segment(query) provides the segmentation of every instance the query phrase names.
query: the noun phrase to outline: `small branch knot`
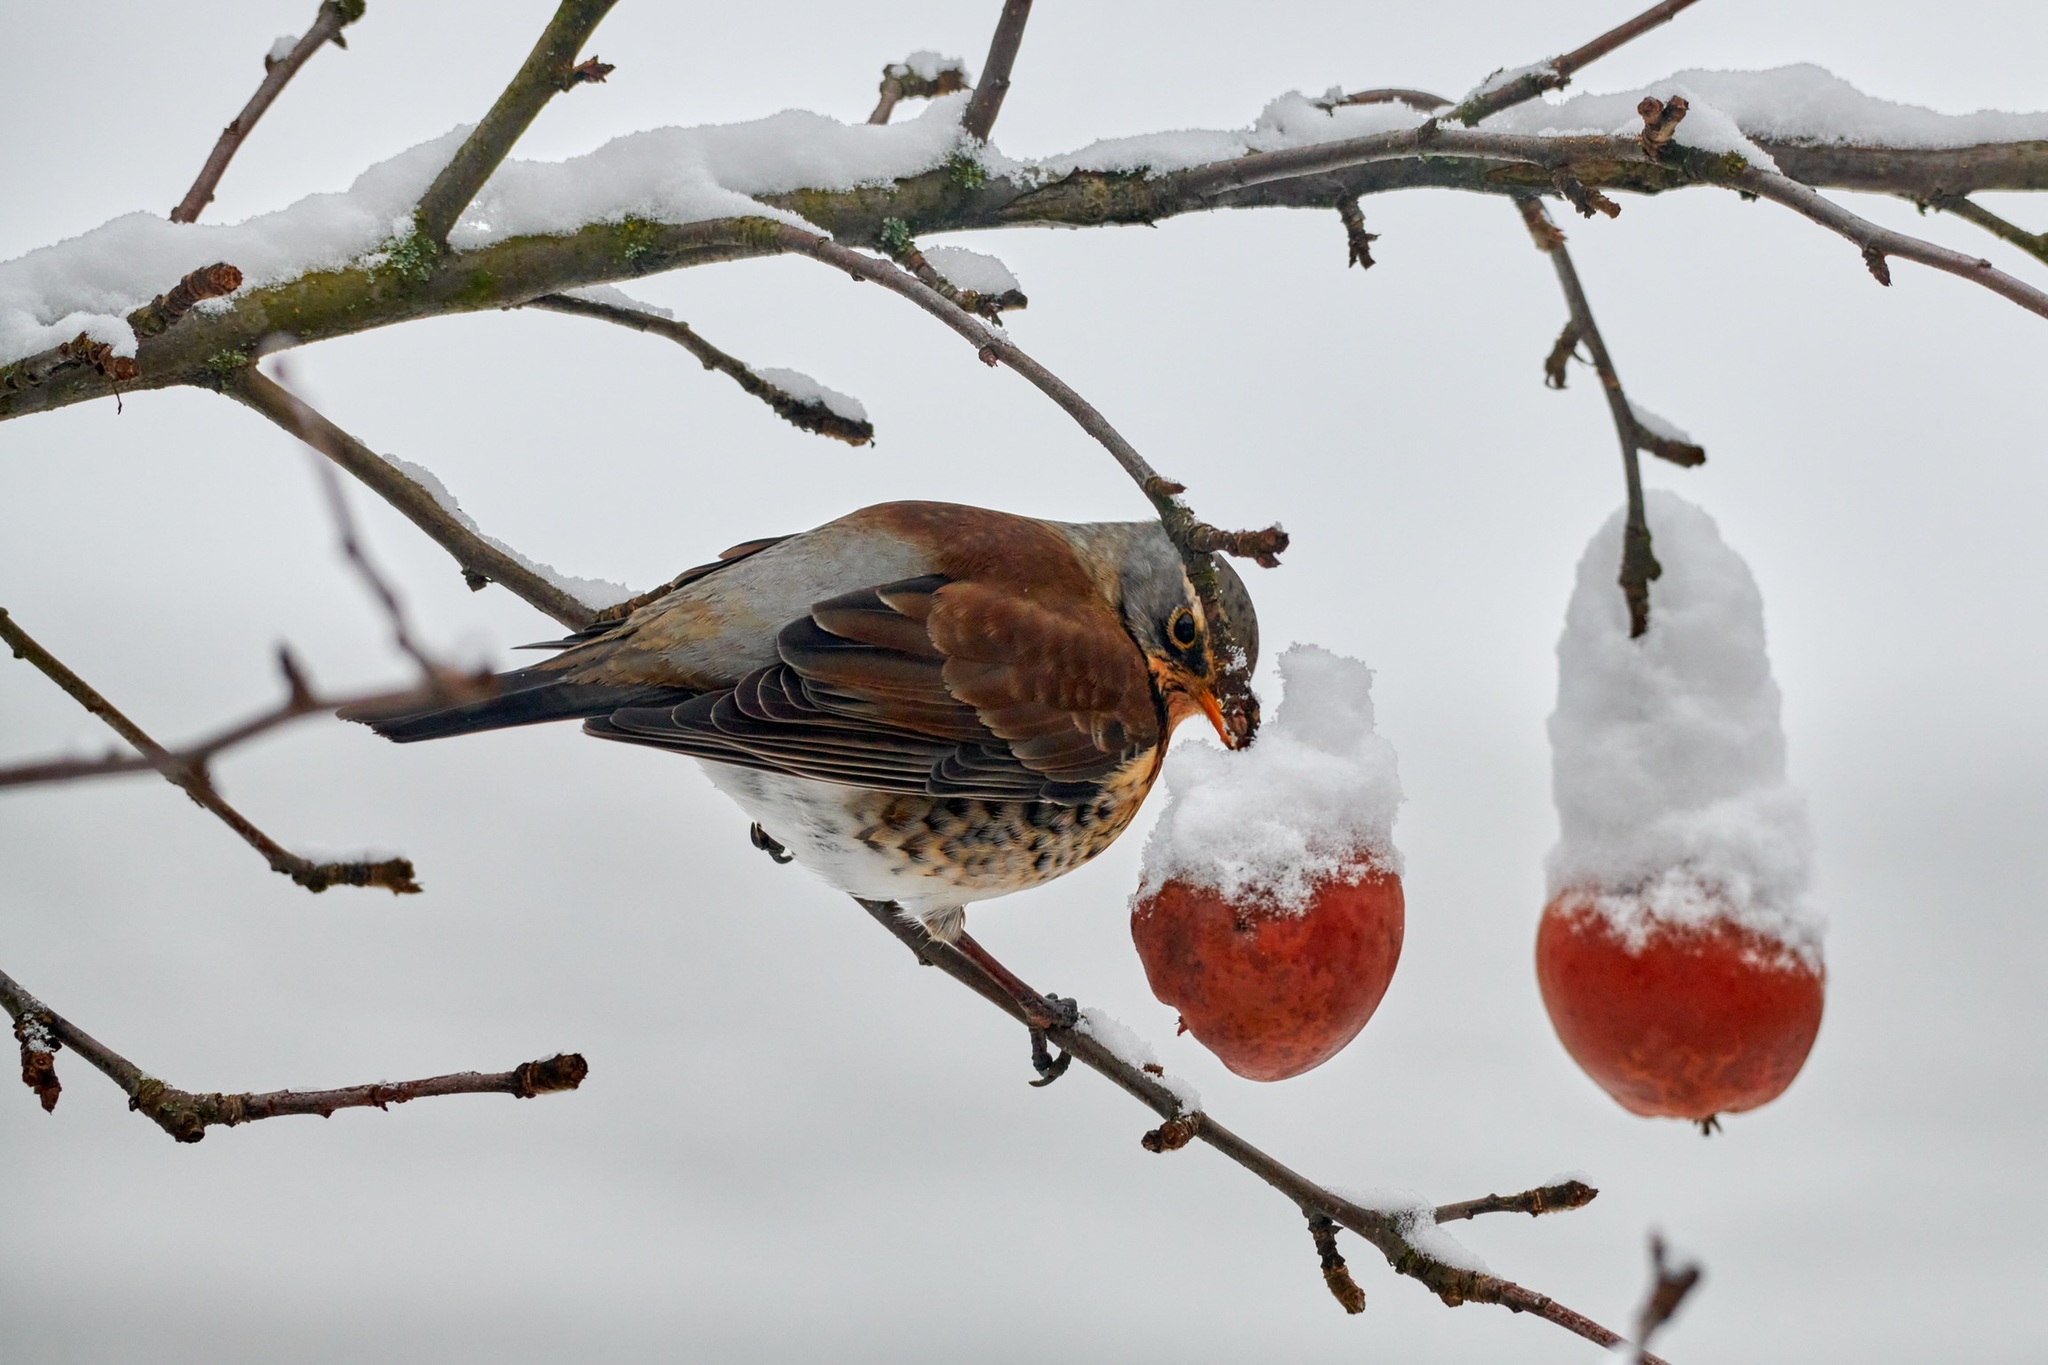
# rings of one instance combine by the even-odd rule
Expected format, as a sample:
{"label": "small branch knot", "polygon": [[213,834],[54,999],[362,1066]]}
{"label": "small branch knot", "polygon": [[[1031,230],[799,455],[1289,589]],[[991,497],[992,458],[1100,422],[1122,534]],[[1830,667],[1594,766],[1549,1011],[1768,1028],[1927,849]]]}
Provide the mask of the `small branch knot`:
{"label": "small branch knot", "polygon": [[1167,1120],[1158,1127],[1147,1132],[1141,1138],[1141,1146],[1149,1152],[1162,1153],[1181,1149],[1195,1138],[1200,1128],[1201,1114],[1197,1113],[1179,1115]]}
{"label": "small branch knot", "polygon": [[1543,364],[1546,387],[1555,390],[1564,390],[1567,385],[1567,364],[1576,357],[1580,336],[1576,321],[1568,319]]}
{"label": "small branch knot", "polygon": [[1866,245],[1862,251],[1862,257],[1871,274],[1881,285],[1889,287],[1892,283],[1886,254],[1877,245]]}
{"label": "small branch knot", "polygon": [[[1559,191],[1583,217],[1592,218],[1597,213],[1612,218],[1617,217],[1621,210],[1618,204],[1599,190],[1587,186],[1567,167],[1560,167],[1553,172],[1552,181]],[[1545,250],[1555,249],[1546,245]]]}
{"label": "small branch knot", "polygon": [[1337,1248],[1338,1225],[1324,1214],[1310,1216],[1309,1226],[1320,1260],[1325,1283],[1347,1314],[1360,1314],[1366,1309],[1366,1295],[1350,1274],[1345,1260]]}
{"label": "small branch knot", "polygon": [[581,63],[567,68],[558,80],[558,90],[566,92],[583,83],[603,83],[616,69],[616,65],[604,63],[595,56]]}
{"label": "small branch knot", "polygon": [[543,1094],[577,1090],[588,1074],[589,1066],[581,1054],[560,1054],[554,1057],[522,1064],[514,1070],[514,1093],[520,1098],[531,1098]]}
{"label": "small branch knot", "polygon": [[55,1054],[62,1046],[51,1030],[48,1018],[37,1011],[25,1010],[14,1020],[13,1033],[20,1046],[21,1075],[23,1083],[35,1093],[44,1111],[53,1112],[62,1089],[55,1067]]}
{"label": "small branch knot", "polygon": [[1347,266],[1357,266],[1362,269],[1370,269],[1375,263],[1370,251],[1370,243],[1378,239],[1379,234],[1367,232],[1360,204],[1354,197],[1338,201],[1337,211],[1346,230],[1348,246]]}
{"label": "small branch knot", "polygon": [[1643,120],[1644,126],[1640,136],[1640,142],[1646,154],[1653,159],[1660,159],[1673,140],[1677,126],[1686,116],[1689,110],[1688,102],[1683,95],[1675,95],[1667,102],[1648,95],[1639,103],[1637,111]]}

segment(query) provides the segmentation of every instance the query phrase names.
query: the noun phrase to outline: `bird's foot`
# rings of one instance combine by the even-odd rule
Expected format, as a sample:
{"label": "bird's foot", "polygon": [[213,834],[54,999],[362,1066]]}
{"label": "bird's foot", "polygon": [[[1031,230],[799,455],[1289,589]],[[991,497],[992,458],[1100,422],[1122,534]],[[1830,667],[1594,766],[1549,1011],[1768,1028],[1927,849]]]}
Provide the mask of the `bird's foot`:
{"label": "bird's foot", "polygon": [[[1046,1031],[1039,1028],[1032,1028],[1029,1032],[1032,1064],[1039,1078],[1028,1083],[1034,1087],[1048,1086],[1065,1074],[1072,1061],[1072,1054],[1062,1049],[1056,1057],[1051,1052]],[[1072,1008],[1074,1002],[1061,1000],[1057,997],[1047,997],[1048,1003],[1064,1004]]]}
{"label": "bird's foot", "polygon": [[786,847],[772,836],[768,834],[760,823],[756,822],[750,826],[750,840],[754,847],[768,854],[772,861],[779,865],[794,862],[794,856],[787,851]]}

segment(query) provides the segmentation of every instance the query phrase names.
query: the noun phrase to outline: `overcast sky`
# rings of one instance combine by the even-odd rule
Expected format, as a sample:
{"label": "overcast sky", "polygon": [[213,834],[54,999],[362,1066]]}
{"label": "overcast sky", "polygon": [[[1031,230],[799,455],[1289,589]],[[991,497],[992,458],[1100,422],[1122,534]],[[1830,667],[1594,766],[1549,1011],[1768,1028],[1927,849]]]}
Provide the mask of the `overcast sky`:
{"label": "overcast sky", "polygon": [[[1705,1260],[1707,1281],[1663,1345],[1679,1362],[2040,1360],[2048,952],[2042,389],[2048,323],[1963,282],[1898,261],[1881,290],[1846,243],[1775,207],[1699,188],[1566,231],[1630,391],[1708,446],[1704,469],[1644,471],[1707,508],[1761,583],[1796,781],[1810,792],[1830,931],[1828,1016],[1805,1073],[1784,1098],[1714,1137],[1625,1115],[1574,1068],[1546,1024],[1530,960],[1553,818],[1544,724],[1575,561],[1622,494],[1611,429],[1591,375],[1548,393],[1539,366],[1564,314],[1552,273],[1504,201],[1430,191],[1367,200],[1380,266],[1349,272],[1333,213],[1225,212],[1145,228],[977,233],[1032,297],[1014,332],[1226,525],[1283,520],[1296,539],[1282,570],[1248,570],[1269,649],[1306,639],[1367,660],[1409,794],[1395,835],[1408,860],[1406,956],[1378,1017],[1339,1059],[1277,1086],[1231,1078],[1150,998],[1127,931],[1142,830],[1058,885],[976,910],[975,932],[1033,983],[1105,1008],[1149,1037],[1226,1122],[1317,1179],[1454,1200],[1578,1171],[1604,1191],[1584,1212],[1460,1227],[1494,1270],[1619,1326],[1638,1301],[1652,1226]],[[0,798],[0,967],[147,1069],[191,1090],[322,1086],[488,1068],[576,1048],[594,1068],[581,1093],[527,1102],[483,1096],[255,1125],[176,1147],[68,1053],[57,1113],[0,1089],[0,1354],[11,1363],[702,1359],[1593,1362],[1592,1345],[1491,1307],[1448,1310],[1359,1251],[1366,1315],[1338,1311],[1295,1211],[1210,1151],[1143,1153],[1147,1114],[1087,1072],[1033,1091],[1022,1031],[902,950],[802,870],[772,866],[694,765],[557,727],[402,748],[331,720],[285,732],[220,766],[228,797],[295,850],[411,855],[427,894],[298,890],[164,783],[140,779]],[[1015,374],[993,371],[902,300],[795,259],[696,269],[635,286],[753,364],[796,367],[865,401],[880,441],[860,452],[799,433],[662,341],[558,315],[490,314],[420,323],[307,348],[295,381],[343,428],[438,473],[489,532],[572,572],[648,586],[728,545],[894,497],[948,498],[1067,519],[1141,516],[1145,504],[1099,450]],[[0,425],[0,605],[160,738],[185,738],[270,701],[280,640],[335,688],[402,677],[378,619],[339,559],[303,452],[232,402],[175,390]],[[1164,127],[1242,127],[1281,91],[1398,84],[1458,93],[1492,70],[1568,49],[1626,16],[1630,4],[1047,4],[1033,18],[996,140],[1021,155]],[[314,3],[106,4],[9,12],[0,259],[179,198],[277,35],[304,27]],[[618,72],[551,105],[521,151],[558,158],[643,127],[751,118],[794,106],[864,118],[881,64],[924,46],[981,60],[996,3],[665,5],[628,0],[591,44]],[[548,4],[384,3],[304,71],[237,158],[207,219],[228,222],[349,183],[362,167],[479,116],[531,45]],[[1950,110],[2047,108],[2048,11],[1983,0],[1911,5],[1710,0],[1585,73],[1581,89],[1625,89],[1678,69],[1818,62],[1872,93]],[[366,534],[437,646],[495,660],[555,627],[500,589],[471,595],[445,556],[365,493]],[[33,670],[0,658],[0,755],[102,751],[110,737]],[[1855,208],[2042,278],[2043,267],[1957,221],[1850,195]],[[2048,208],[2016,197],[1997,206],[2037,228]]]}

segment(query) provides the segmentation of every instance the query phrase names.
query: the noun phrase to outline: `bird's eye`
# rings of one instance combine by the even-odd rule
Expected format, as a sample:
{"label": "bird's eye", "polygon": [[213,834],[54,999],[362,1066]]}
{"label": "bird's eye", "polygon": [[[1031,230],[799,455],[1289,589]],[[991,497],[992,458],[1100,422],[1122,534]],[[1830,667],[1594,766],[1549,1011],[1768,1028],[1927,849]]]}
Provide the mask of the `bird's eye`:
{"label": "bird's eye", "polygon": [[1199,641],[1199,631],[1192,612],[1185,608],[1178,608],[1168,621],[1168,634],[1173,643],[1183,649],[1190,649]]}

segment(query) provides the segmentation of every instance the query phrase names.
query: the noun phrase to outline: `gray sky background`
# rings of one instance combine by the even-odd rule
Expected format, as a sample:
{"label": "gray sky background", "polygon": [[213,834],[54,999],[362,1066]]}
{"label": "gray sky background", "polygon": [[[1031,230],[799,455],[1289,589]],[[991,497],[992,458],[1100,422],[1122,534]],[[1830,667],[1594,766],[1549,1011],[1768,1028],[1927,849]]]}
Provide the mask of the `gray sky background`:
{"label": "gray sky background", "polygon": [[[1777,208],[1697,189],[1566,230],[1630,390],[1708,445],[1705,469],[1645,471],[1707,507],[1762,584],[1796,778],[1811,794],[1830,930],[1828,1016],[1805,1074],[1782,1100],[1713,1138],[1626,1116],[1576,1071],[1545,1022],[1530,959],[1552,817],[1544,723],[1574,561],[1622,493],[1611,430],[1590,374],[1551,394],[1538,368],[1564,314],[1552,275],[1506,203],[1433,191],[1366,201],[1380,266],[1348,272],[1335,215],[1264,210],[1097,231],[980,234],[1033,298],[1014,331],[1225,524],[1283,519],[1296,538],[1284,570],[1250,574],[1268,642],[1308,639],[1368,660],[1410,797],[1396,831],[1409,863],[1407,953],[1378,1018],[1335,1062],[1275,1087],[1230,1078],[1149,997],[1126,927],[1142,829],[1079,875],[974,913],[975,931],[1033,982],[1106,1008],[1152,1040],[1221,1118],[1316,1178],[1459,1199],[1581,1170],[1604,1194],[1582,1213],[1461,1229],[1494,1269],[1619,1326],[1639,1297],[1650,1226],[1704,1258],[1708,1281],[1663,1345],[1679,1361],[2040,1359],[2044,1142],[2047,772],[2040,318],[1908,263],[1880,290],[1847,244]],[[191,1089],[303,1087],[485,1068],[578,1048],[594,1065],[583,1092],[524,1104],[487,1096],[263,1124],[175,1147],[73,1057],[57,1114],[0,1090],[0,1355],[11,1362],[757,1359],[1592,1362],[1595,1347],[1493,1308],[1450,1309],[1358,1254],[1369,1312],[1347,1319],[1329,1299],[1295,1212],[1207,1150],[1144,1154],[1145,1113],[1087,1073],[1032,1091],[1022,1035],[798,870],[771,866],[693,765],[554,728],[402,749],[338,722],[309,722],[222,765],[229,798],[301,852],[404,851],[428,894],[301,893],[164,784],[136,779],[0,800],[0,966],[147,1068]],[[794,259],[693,270],[636,287],[754,365],[791,365],[866,401],[881,443],[860,452],[798,433],[664,342],[572,318],[496,314],[418,324],[304,350],[294,378],[344,428],[441,475],[488,531],[570,571],[647,585],[730,544],[892,497],[943,497],[1070,519],[1139,516],[1144,505],[1104,455],[1014,374],[992,371],[904,302]],[[332,687],[400,677],[379,621],[340,562],[303,452],[229,401],[175,391],[0,426],[0,604],[161,738],[190,736],[273,698],[272,648],[288,639]],[[1155,128],[1244,125],[1283,90],[1402,83],[1457,94],[1490,71],[1569,48],[1624,17],[1629,4],[1045,4],[1033,19],[997,140],[1022,155]],[[278,34],[303,28],[313,3],[16,7],[6,18],[9,189],[0,203],[0,258],[178,198]],[[881,64],[927,46],[981,60],[996,4],[621,5],[592,44],[619,72],[550,106],[522,152],[555,158],[640,127],[757,117],[792,105],[863,118]],[[479,115],[534,40],[547,4],[383,4],[308,67],[238,157],[208,218],[229,221],[348,183],[362,167]],[[1712,0],[1587,72],[1582,89],[1623,89],[1683,67],[1819,62],[1874,94],[1950,109],[2047,107],[2048,11],[1979,0],[1920,5]],[[471,596],[443,555],[366,494],[353,503],[432,641],[477,657],[552,631],[501,590]],[[0,659],[0,754],[102,750],[110,738],[32,669]],[[2040,278],[2042,267],[1963,224],[1859,197],[1854,207]]]}

